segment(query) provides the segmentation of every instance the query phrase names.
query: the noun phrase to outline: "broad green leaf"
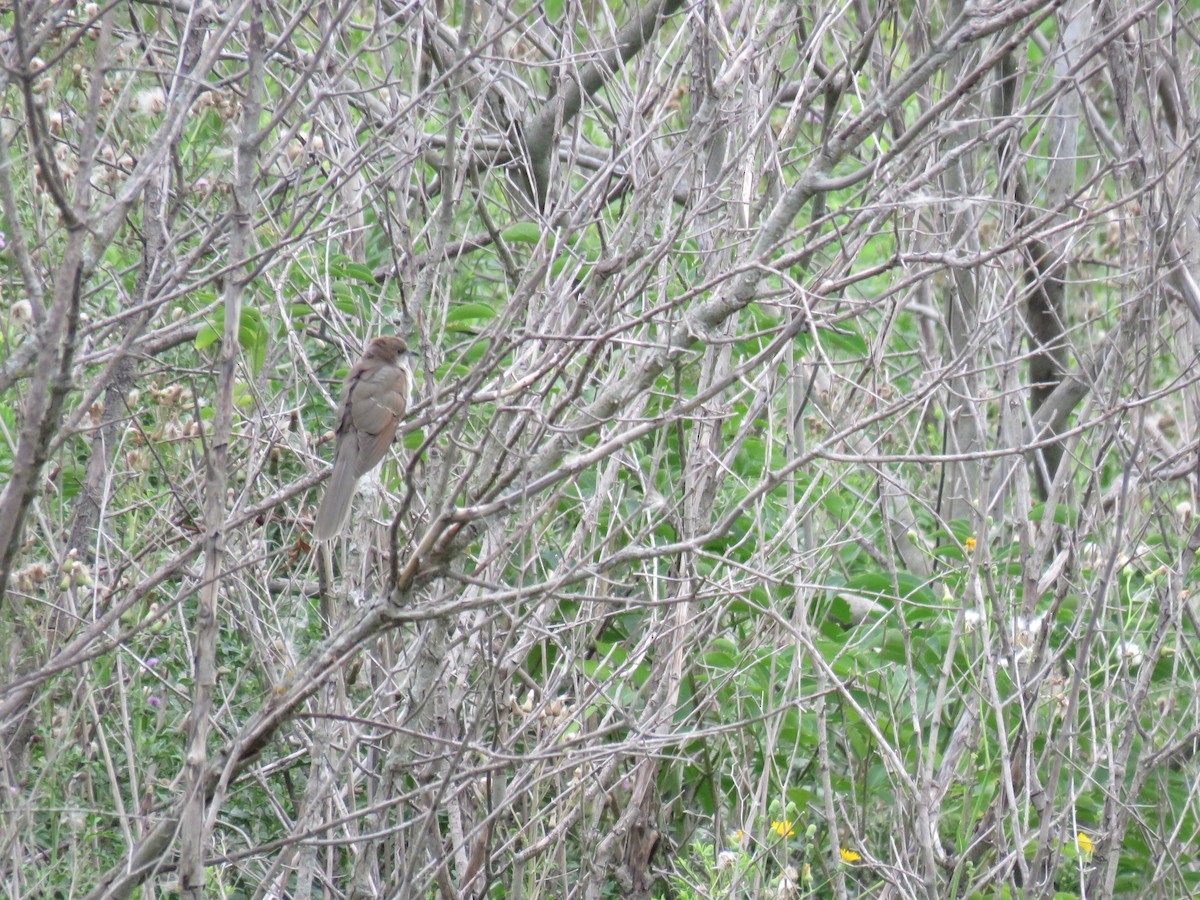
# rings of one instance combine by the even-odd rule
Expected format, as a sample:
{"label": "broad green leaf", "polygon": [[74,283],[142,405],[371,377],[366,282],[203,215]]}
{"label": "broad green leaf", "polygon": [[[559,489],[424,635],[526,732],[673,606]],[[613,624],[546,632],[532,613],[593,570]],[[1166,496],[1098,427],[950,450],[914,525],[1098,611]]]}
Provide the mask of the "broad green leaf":
{"label": "broad green leaf", "polygon": [[494,318],[497,313],[492,306],[482,303],[468,303],[452,308],[448,313],[446,317],[447,324],[457,322],[487,320]]}
{"label": "broad green leaf", "polygon": [[343,258],[332,260],[329,267],[329,275],[334,278],[344,278],[356,280],[373,286],[378,283],[370,268],[362,264]]}
{"label": "broad green leaf", "polygon": [[[266,328],[261,315],[255,308],[243,308],[239,324],[239,344],[247,356],[252,370],[258,372],[264,364],[268,337]],[[213,316],[200,330],[193,342],[197,350],[203,350],[220,340],[224,329],[224,307],[214,311]]]}
{"label": "broad green leaf", "polygon": [[819,333],[821,341],[828,345],[841,349],[854,356],[865,356],[869,349],[866,341],[856,334],[844,334],[840,332],[824,329],[820,329]]}
{"label": "broad green leaf", "polygon": [[521,222],[510,226],[502,232],[502,236],[506,241],[520,243],[536,244],[540,240],[542,232],[539,226],[532,222]]}

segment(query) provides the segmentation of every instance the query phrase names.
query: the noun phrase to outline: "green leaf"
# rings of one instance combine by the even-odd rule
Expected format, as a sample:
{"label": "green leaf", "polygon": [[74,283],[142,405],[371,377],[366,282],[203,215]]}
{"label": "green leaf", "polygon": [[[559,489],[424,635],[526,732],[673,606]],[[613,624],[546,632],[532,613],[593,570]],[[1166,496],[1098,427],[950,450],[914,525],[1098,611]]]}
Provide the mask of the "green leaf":
{"label": "green leaf", "polygon": [[243,308],[239,325],[239,342],[243,350],[247,354],[252,370],[256,373],[260,371],[265,362],[268,335],[268,331],[261,315],[256,309]]}
{"label": "green leaf", "polygon": [[203,350],[221,338],[221,332],[209,322],[202,326],[195,339],[194,345],[197,350]]}
{"label": "green leaf", "polygon": [[371,269],[365,265],[351,261],[347,258],[337,258],[330,263],[329,270],[329,276],[336,278],[344,278],[356,280],[373,286],[378,283]]}
{"label": "green leaf", "polygon": [[332,290],[334,297],[334,305],[340,311],[348,315],[357,315],[365,305],[359,301],[362,293],[358,288],[343,284],[334,284]]}
{"label": "green leaf", "polygon": [[581,279],[590,271],[594,264],[594,259],[582,260],[570,253],[563,253],[556,257],[549,272],[553,278],[557,278],[570,265],[575,267],[572,277],[576,279]]}
{"label": "green leaf", "polygon": [[826,329],[819,330],[820,339],[827,344],[845,351],[856,356],[862,356],[867,354],[868,350],[867,342],[857,334],[846,334]]}
{"label": "green leaf", "polygon": [[[239,324],[239,345],[246,354],[252,370],[256,372],[260,371],[265,361],[268,333],[261,314],[254,308],[242,308]],[[224,305],[214,312],[211,318],[199,331],[194,341],[197,350],[203,350],[220,340],[224,330]]]}
{"label": "green leaf", "polygon": [[254,402],[254,394],[246,384],[239,383],[235,386],[233,394],[233,402],[235,406],[241,409],[248,409],[252,407]]}
{"label": "green leaf", "polygon": [[737,665],[737,661],[736,657],[726,652],[718,650],[711,650],[705,656],[704,661],[706,666],[710,668],[726,671],[731,671],[735,669]]}
{"label": "green leaf", "polygon": [[452,309],[447,313],[446,324],[470,320],[474,321],[483,320],[489,320],[495,317],[496,313],[493,307],[484,303],[467,303]]}
{"label": "green leaf", "polygon": [[520,222],[506,228],[502,233],[503,239],[509,242],[535,244],[541,239],[541,228],[534,222]]}
{"label": "green leaf", "polygon": [[[1074,525],[1074,510],[1061,503],[1055,506],[1053,519],[1055,523],[1059,525]],[[1030,521],[1039,522],[1045,518],[1046,512],[1045,504],[1037,504],[1030,509],[1029,516]]]}

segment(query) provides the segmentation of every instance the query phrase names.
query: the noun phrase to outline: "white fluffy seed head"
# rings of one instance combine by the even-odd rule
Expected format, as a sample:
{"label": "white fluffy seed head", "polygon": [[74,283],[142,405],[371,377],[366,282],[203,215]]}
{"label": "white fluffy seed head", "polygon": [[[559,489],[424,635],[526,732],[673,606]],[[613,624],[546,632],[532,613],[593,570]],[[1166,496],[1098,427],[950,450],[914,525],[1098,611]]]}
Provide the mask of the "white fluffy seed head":
{"label": "white fluffy seed head", "polygon": [[160,86],[139,91],[134,97],[134,106],[137,112],[147,117],[161,114],[166,108],[166,96],[164,91]]}

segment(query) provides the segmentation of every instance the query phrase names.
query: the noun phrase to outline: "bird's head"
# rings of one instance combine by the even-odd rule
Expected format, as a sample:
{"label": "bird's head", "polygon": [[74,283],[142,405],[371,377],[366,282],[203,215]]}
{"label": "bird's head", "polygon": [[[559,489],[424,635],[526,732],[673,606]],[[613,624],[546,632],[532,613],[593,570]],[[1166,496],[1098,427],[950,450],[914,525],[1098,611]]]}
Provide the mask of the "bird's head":
{"label": "bird's head", "polygon": [[367,348],[364,358],[390,364],[397,364],[410,354],[406,340],[400,336],[388,335],[373,339]]}

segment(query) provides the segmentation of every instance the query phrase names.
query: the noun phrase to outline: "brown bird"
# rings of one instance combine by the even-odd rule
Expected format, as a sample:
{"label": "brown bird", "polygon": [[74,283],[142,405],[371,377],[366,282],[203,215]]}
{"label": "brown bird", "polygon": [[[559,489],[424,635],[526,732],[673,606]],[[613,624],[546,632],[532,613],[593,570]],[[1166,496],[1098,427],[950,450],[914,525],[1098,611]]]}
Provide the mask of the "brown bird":
{"label": "brown bird", "polygon": [[394,438],[399,423],[406,413],[414,379],[406,340],[397,336],[384,336],[373,339],[363,357],[352,369],[347,377],[340,409],[334,467],[317,513],[313,535],[316,541],[330,540],[341,532],[349,513],[359,480],[380,462]]}

